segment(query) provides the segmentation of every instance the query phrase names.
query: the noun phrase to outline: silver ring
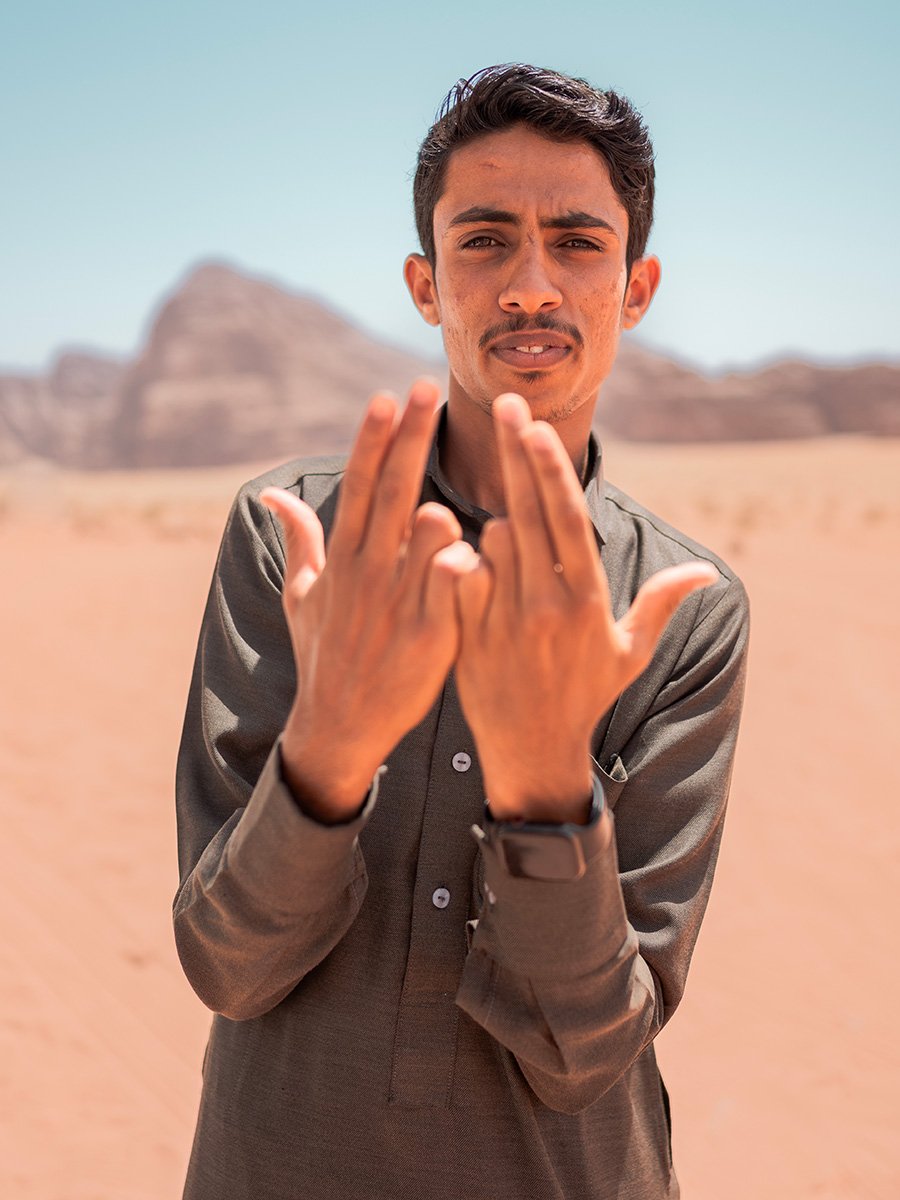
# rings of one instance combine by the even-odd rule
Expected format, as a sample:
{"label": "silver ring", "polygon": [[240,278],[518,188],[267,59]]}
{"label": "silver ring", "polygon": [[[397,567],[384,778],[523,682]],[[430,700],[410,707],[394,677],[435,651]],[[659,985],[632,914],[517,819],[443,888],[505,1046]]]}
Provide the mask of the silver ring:
{"label": "silver ring", "polygon": [[564,573],[564,565],[560,562],[555,562],[553,565],[553,569],[555,573],[560,574]]}

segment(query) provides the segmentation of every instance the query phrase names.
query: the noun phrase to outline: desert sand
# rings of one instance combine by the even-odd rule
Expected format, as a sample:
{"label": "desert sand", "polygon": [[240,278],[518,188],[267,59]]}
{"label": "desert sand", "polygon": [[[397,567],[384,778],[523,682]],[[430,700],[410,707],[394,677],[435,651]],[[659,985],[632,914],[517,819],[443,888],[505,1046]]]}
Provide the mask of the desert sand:
{"label": "desert sand", "polygon": [[[656,1043],[673,1104],[675,1160],[685,1200],[890,1200],[900,1194],[896,1093],[900,1067],[894,1007],[900,981],[894,880],[900,839],[897,684],[900,679],[900,441],[837,438],[812,442],[665,448],[610,443],[606,449],[608,477],[730,560],[748,585],[753,607],[752,657],[745,718],[717,879],[683,1006]],[[5,641],[0,692],[0,791],[4,836],[0,842],[0,1195],[11,1200],[169,1200],[179,1195],[193,1131],[208,1016],[181,974],[171,934],[170,907],[177,880],[172,785],[173,765],[197,631],[224,515],[237,484],[266,464],[204,471],[88,475],[33,468],[0,475],[0,619]]]}

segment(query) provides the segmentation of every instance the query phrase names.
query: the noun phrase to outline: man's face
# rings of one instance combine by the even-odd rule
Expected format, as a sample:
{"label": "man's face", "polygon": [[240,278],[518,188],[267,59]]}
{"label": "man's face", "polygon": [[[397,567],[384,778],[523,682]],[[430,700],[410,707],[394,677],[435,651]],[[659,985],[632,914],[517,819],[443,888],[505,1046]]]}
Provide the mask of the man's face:
{"label": "man's face", "polygon": [[450,369],[450,398],[467,399],[487,411],[496,395],[514,390],[527,398],[535,417],[560,421],[593,401],[613,362],[622,328],[636,324],[650,300],[655,283],[637,312],[631,300],[626,260],[628,217],[610,181],[606,163],[587,142],[553,142],[525,126],[521,125],[485,136],[454,151],[448,163],[444,189],[434,211],[436,258],[434,272],[420,255],[407,260],[407,279],[424,319],[441,326]]}

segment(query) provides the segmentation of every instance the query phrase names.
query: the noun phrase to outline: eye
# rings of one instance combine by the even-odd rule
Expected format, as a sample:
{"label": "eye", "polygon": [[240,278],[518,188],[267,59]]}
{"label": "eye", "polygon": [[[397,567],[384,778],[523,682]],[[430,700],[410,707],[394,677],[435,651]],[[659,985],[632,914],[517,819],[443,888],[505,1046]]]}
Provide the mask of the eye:
{"label": "eye", "polygon": [[470,248],[475,249],[488,248],[499,245],[498,240],[491,235],[483,234],[474,236],[465,241],[461,244],[461,248],[465,249]]}
{"label": "eye", "polygon": [[583,249],[600,252],[605,248],[603,245],[589,239],[581,237],[573,237],[565,240],[562,244],[563,248],[579,249]]}

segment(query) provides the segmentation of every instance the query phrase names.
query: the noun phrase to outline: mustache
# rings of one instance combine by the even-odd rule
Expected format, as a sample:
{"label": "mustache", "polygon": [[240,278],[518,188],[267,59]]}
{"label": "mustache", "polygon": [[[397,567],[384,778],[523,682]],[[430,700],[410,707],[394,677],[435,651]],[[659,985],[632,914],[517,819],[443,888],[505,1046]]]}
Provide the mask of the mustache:
{"label": "mustache", "polygon": [[537,314],[532,317],[521,314],[510,318],[487,329],[479,339],[478,347],[483,350],[488,348],[493,341],[505,335],[528,331],[542,330],[556,332],[566,336],[578,347],[583,347],[584,340],[577,327],[546,314]]}

